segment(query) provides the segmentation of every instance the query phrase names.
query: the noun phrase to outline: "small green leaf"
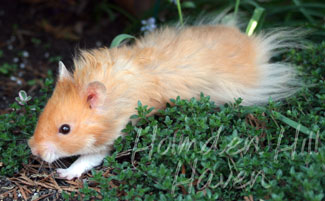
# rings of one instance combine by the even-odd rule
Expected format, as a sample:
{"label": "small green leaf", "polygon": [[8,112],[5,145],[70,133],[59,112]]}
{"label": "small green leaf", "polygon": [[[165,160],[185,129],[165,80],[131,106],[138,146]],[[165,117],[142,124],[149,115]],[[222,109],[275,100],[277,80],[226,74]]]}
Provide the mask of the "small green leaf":
{"label": "small green leaf", "polygon": [[190,1],[187,1],[182,3],[182,7],[187,8],[196,8],[196,6],[194,2]]}
{"label": "small green leaf", "polygon": [[25,101],[27,97],[27,94],[24,90],[20,90],[19,93],[20,100]]}
{"label": "small green leaf", "polygon": [[[271,113],[275,114],[276,117],[283,122],[299,131],[300,131],[305,134],[310,135],[312,131],[306,127],[292,120],[277,112],[274,111]],[[313,135],[312,138],[315,138]]]}
{"label": "small green leaf", "polygon": [[140,116],[134,114],[134,115],[131,116],[130,119],[136,119]]}
{"label": "small green leaf", "polygon": [[265,9],[261,7],[257,7],[259,8],[255,8],[252,18],[250,20],[248,25],[246,29],[246,34],[249,36],[251,36],[254,32],[259,22],[261,17],[262,17],[262,13],[263,14]]}
{"label": "small green leaf", "polygon": [[111,43],[110,48],[118,47],[124,40],[129,39],[135,39],[135,37],[131,35],[127,34],[119,34],[119,35],[115,37]]}
{"label": "small green leaf", "polygon": [[141,107],[142,105],[141,101],[138,100],[138,107]]}

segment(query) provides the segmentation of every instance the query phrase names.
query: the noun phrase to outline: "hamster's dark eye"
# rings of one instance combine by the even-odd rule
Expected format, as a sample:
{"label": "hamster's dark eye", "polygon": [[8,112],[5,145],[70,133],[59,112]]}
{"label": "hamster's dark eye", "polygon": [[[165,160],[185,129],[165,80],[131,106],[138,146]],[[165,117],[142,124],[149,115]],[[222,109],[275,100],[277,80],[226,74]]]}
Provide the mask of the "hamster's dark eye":
{"label": "hamster's dark eye", "polygon": [[68,124],[64,124],[60,127],[59,132],[59,133],[66,134],[68,134],[70,131],[70,126]]}

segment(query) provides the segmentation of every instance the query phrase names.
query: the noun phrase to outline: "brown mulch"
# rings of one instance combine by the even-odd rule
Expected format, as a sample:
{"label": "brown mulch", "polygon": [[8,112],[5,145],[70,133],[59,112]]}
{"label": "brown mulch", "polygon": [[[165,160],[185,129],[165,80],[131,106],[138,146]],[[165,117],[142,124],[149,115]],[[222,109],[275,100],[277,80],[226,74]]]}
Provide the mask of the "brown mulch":
{"label": "brown mulch", "polygon": [[[90,188],[98,192],[101,190],[97,186],[96,182],[88,181],[92,176],[90,172],[83,174],[80,178],[72,180],[67,180],[63,178],[59,177],[55,170],[59,166],[52,164],[53,165],[46,164],[39,159],[31,157],[33,158],[31,159],[36,161],[36,165],[34,161],[34,163],[24,164],[24,166],[19,173],[13,177],[9,178],[4,177],[0,178],[0,200],[31,200],[35,201],[42,200],[64,200],[61,194],[63,191],[67,193],[76,192],[78,195],[79,189],[83,188],[84,181],[87,181]],[[109,168],[99,167],[103,173],[103,177],[109,177],[111,169]],[[112,182],[112,187],[116,187],[115,186]]]}
{"label": "brown mulch", "polygon": [[[0,201],[24,200],[28,201],[51,200],[64,200],[62,196],[62,191],[69,194],[73,192],[75,193],[75,198],[70,198],[70,200],[78,200],[78,195],[82,196],[78,191],[84,187],[84,182],[87,182],[88,188],[97,191],[100,195],[95,199],[101,199],[99,184],[91,179],[93,176],[90,171],[84,174],[79,178],[68,180],[59,176],[54,169],[62,167],[68,167],[71,163],[70,159],[63,159],[58,163],[54,163],[50,165],[42,161],[41,159],[31,156],[28,164],[25,164],[19,173],[10,178],[4,177],[0,177]],[[94,169],[102,171],[102,177],[108,178],[108,177],[112,176],[112,169],[108,167],[99,166]],[[131,149],[118,154],[116,158],[122,160],[129,157]],[[111,188],[116,188],[119,184],[117,181],[113,180],[108,183]]]}

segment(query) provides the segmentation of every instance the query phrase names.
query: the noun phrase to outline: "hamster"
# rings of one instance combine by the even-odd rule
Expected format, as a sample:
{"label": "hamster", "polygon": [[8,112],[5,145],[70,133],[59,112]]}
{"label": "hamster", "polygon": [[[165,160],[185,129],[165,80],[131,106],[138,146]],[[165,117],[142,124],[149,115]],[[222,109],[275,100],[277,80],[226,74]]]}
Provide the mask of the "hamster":
{"label": "hamster", "polygon": [[152,115],[159,109],[163,109],[169,100],[178,96],[184,99],[198,98],[202,92],[218,105],[233,101],[240,96],[243,100],[241,105],[258,105],[267,103],[270,97],[274,100],[279,100],[292,94],[297,90],[293,85],[297,82],[295,70],[287,64],[270,62],[271,58],[275,56],[280,48],[291,47],[292,43],[291,38],[294,31],[290,32],[280,30],[258,35],[248,36],[235,27],[221,24],[177,27],[166,27],[147,34],[130,45],[125,45],[115,48],[103,48],[81,51],[79,56],[74,59],[74,70],[71,74],[61,61],[59,64],[59,74],[54,91],[40,116],[34,133],[28,143],[33,154],[40,157],[46,162],[51,163],[56,160],[65,157],[80,155],[78,159],[67,169],[56,169],[60,176],[69,179],[80,177],[83,173],[100,164],[109,153],[111,146],[118,137],[122,135],[121,131],[130,120],[130,115],[135,114],[138,100],[144,105],[155,108]]}

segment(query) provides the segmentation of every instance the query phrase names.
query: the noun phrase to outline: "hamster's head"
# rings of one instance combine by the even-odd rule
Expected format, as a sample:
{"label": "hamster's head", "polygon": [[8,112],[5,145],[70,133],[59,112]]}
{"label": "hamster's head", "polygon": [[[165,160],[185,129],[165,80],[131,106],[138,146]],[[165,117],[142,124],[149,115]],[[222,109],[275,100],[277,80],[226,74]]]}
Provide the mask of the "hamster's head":
{"label": "hamster's head", "polygon": [[44,160],[50,163],[59,158],[88,153],[97,152],[104,148],[108,140],[105,134],[107,131],[107,122],[103,113],[103,109],[106,97],[106,89],[103,83],[96,81],[90,83],[83,88],[75,83],[72,77],[61,61],[59,67],[59,78],[53,93],[40,116],[33,135],[28,143],[33,154],[40,157]]}

